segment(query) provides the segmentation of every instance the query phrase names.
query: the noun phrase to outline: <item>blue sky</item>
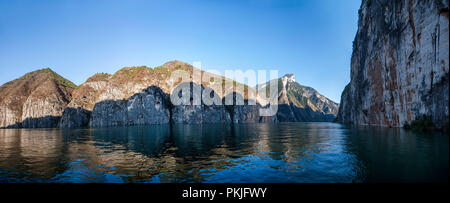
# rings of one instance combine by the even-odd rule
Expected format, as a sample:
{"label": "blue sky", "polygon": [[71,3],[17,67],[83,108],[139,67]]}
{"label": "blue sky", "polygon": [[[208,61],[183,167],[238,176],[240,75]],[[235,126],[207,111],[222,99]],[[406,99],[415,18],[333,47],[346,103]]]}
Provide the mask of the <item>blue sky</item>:
{"label": "blue sky", "polygon": [[300,84],[310,86],[334,101],[339,102],[341,93],[350,78],[350,61],[353,41],[357,28],[357,13],[362,0],[285,0],[281,1],[261,0],[201,0],[167,0],[163,1],[113,0],[39,0],[19,0],[17,1],[0,1],[0,85],[17,78],[28,72],[46,67],[50,68],[78,85],[94,74],[100,72],[113,73],[123,67],[143,65],[154,67],[174,59],[192,63],[201,60],[203,69],[216,69],[222,71],[226,69],[278,69],[280,76],[292,72]]}

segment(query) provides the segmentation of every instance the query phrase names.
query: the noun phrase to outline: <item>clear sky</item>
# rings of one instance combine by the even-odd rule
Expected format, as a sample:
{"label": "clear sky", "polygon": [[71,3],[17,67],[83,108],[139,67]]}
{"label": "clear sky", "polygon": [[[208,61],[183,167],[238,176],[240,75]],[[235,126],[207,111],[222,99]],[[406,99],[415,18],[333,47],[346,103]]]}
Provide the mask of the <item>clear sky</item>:
{"label": "clear sky", "polygon": [[180,60],[191,64],[195,61],[202,61],[202,69],[216,69],[222,71],[226,69],[278,69],[280,76],[289,73],[295,74],[297,82],[314,88],[334,101],[339,102],[341,93],[350,78],[350,61],[353,41],[357,28],[357,13],[362,0],[284,0],[280,1],[262,0],[153,0],[142,1],[136,0],[18,0],[16,1],[0,1],[0,85],[17,78],[28,72],[46,67],[50,68],[78,85],[82,83],[89,77],[98,72],[113,73],[123,67],[143,65],[154,67],[171,60]]}

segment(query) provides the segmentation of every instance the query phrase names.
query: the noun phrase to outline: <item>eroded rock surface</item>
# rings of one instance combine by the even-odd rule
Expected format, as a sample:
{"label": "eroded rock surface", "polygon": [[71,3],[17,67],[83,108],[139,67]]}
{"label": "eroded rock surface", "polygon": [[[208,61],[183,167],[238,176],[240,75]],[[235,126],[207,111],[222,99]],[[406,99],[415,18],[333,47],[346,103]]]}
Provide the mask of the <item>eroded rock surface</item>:
{"label": "eroded rock surface", "polygon": [[107,100],[96,104],[93,110],[89,124],[90,127],[119,126],[139,125],[160,124],[166,124],[170,122],[170,113],[168,101],[168,96],[159,87],[152,86],[139,93],[134,95],[126,100]]}
{"label": "eroded rock surface", "polygon": [[[173,61],[156,68],[140,67],[130,67],[121,69],[112,75],[103,73],[96,74],[78,87],[48,69],[27,74],[23,78],[3,85],[0,90],[0,114],[2,127],[18,127],[31,128],[54,127],[68,128],[141,125],[174,123],[189,124],[216,123],[255,123],[284,121],[291,121],[280,115],[270,116],[262,116],[260,110],[268,106],[268,101],[255,95],[257,90],[227,78],[197,69],[190,65],[179,61]],[[323,121],[326,113],[333,113],[335,103],[331,102],[311,88],[299,86],[291,76],[280,78],[281,92],[279,96],[284,104],[293,105],[290,110],[293,115],[294,121]],[[183,86],[182,81],[169,76],[180,72],[188,76],[188,88],[180,92],[179,88]],[[306,110],[297,110],[300,97],[307,97]],[[176,95],[185,99],[181,105],[176,105],[171,102],[171,97]],[[201,74],[204,79],[199,81],[194,78],[195,74]],[[231,103],[227,102],[231,97]],[[187,93],[187,97],[182,96]],[[210,101],[205,103],[205,99]]]}
{"label": "eroded rock surface", "polygon": [[[89,126],[93,127],[131,125],[173,123],[195,124],[204,123],[228,123],[232,122],[231,116],[224,103],[216,105],[205,105],[202,103],[198,105],[186,105],[172,106],[170,102],[170,96],[173,92],[181,83],[181,81],[174,81],[170,76],[176,71],[185,73],[189,76],[189,81],[194,81],[192,75],[199,72],[205,80],[196,82],[197,86],[201,86],[202,91],[205,87],[210,88],[214,95],[223,98],[226,93],[232,91],[236,92],[246,98],[250,94],[256,95],[255,90],[244,85],[243,89],[232,89],[224,84],[236,84],[236,82],[218,75],[197,69],[189,64],[179,61],[172,61],[156,68],[140,67],[135,67],[123,68],[112,75],[106,74],[97,74],[90,78],[76,90],[73,93],[73,98],[65,110],[60,122],[58,126],[66,128]],[[161,103],[161,109],[155,111],[156,100]],[[145,89],[152,86],[157,87],[161,90],[156,91]],[[251,122],[259,122],[260,119],[255,117]],[[252,111],[255,112],[260,107],[254,106]],[[235,120],[238,122],[245,120],[249,120],[247,118]],[[155,113],[160,111],[161,114]],[[243,109],[250,109],[246,107]]]}
{"label": "eroded rock surface", "polygon": [[0,128],[47,128],[56,127],[63,112],[70,100],[72,91],[77,87],[74,84],[60,76],[48,68],[36,71],[27,74],[20,78],[5,84],[0,87]]}
{"label": "eroded rock surface", "polygon": [[448,108],[449,96],[448,92],[449,56],[449,5],[448,0],[408,0],[402,1],[380,0],[364,0],[359,11],[358,31],[354,41],[351,65],[351,82],[344,90],[337,120],[344,123],[387,126],[401,126],[425,115],[431,117],[438,128],[448,121]]}
{"label": "eroded rock surface", "polygon": [[[180,99],[180,104],[172,106],[172,123],[194,124],[209,123],[231,123],[231,118],[229,112],[227,112],[225,107],[221,100],[219,100],[214,103],[213,98],[221,98],[210,88],[206,86],[206,89],[210,91],[205,91],[205,88],[203,85],[199,85],[191,82],[181,84],[173,90],[172,94]],[[211,103],[205,104],[202,98],[203,96],[211,98]],[[188,89],[188,96],[183,98],[183,91]],[[211,94],[203,95],[205,92]],[[195,99],[199,99],[196,102]]]}

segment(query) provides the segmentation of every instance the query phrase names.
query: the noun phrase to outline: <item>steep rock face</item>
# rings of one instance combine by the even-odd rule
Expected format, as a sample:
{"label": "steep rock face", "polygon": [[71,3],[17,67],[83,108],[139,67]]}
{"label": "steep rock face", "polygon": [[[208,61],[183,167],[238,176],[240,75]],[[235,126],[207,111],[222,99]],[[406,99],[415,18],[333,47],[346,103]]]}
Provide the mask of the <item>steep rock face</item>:
{"label": "steep rock face", "polygon": [[359,11],[358,31],[354,42],[351,66],[351,81],[342,94],[341,106],[338,115],[337,121],[346,123],[388,126],[401,126],[414,120],[424,115],[431,117],[439,128],[448,120],[448,99],[449,47],[449,6],[448,0],[404,0],[400,1],[380,0],[364,0]]}
{"label": "steep rock face", "polygon": [[73,107],[69,107],[65,109],[64,110],[62,116],[58,124],[59,129],[60,128],[72,128],[83,127],[88,126],[91,115],[91,111],[85,109],[80,107],[72,108]]}
{"label": "steep rock face", "polygon": [[[209,96],[210,98],[219,97],[210,87],[205,87],[209,89],[210,95],[203,95],[205,88],[203,85],[200,85],[190,82],[191,83],[181,84],[171,93],[177,95],[181,98],[184,85],[190,89],[189,93],[189,97],[185,97],[185,99],[189,99],[184,103],[189,105],[182,105],[184,104],[177,105],[173,105],[171,109],[172,111],[172,123],[194,124],[209,123],[231,123],[231,119],[229,114],[226,110],[224,103],[218,104],[214,104],[214,103],[206,105],[203,100],[200,101],[200,105],[195,105],[194,98],[201,98],[204,96]],[[197,87],[200,91],[198,92],[194,91]]]}
{"label": "steep rock face", "polygon": [[[169,123],[167,122],[178,123],[192,124],[201,123],[227,123],[231,122],[231,117],[225,105],[186,105],[174,106],[170,105],[170,96],[176,88],[180,85],[180,81],[172,81],[170,76],[176,71],[180,71],[192,75],[196,69],[192,66],[186,63],[178,61],[172,61],[156,68],[140,67],[134,67],[124,68],[120,70],[113,75],[105,74],[97,74],[90,78],[73,93],[73,98],[65,111],[58,126],[65,128],[88,126],[94,127]],[[203,71],[199,71],[205,78],[209,78],[210,80],[201,81],[202,90],[206,87],[212,89],[215,94],[221,97],[227,92],[232,90],[226,89],[225,82],[232,83],[237,83],[229,79]],[[233,90],[237,92],[245,97],[251,92],[255,92],[254,89],[245,86],[244,91]],[[155,100],[165,104],[161,108],[162,114],[155,114]],[[147,91],[150,86],[158,87],[162,93],[158,91]],[[159,101],[159,94],[164,94]],[[172,112],[168,118],[167,111]],[[144,110],[144,114],[137,113]],[[194,81],[191,75],[190,81]],[[146,115],[154,117],[150,119]],[[163,117],[155,118],[159,115]]]}
{"label": "steep rock face", "polygon": [[60,76],[48,68],[29,73],[20,78],[5,84],[0,87],[0,128],[45,128],[56,127],[64,109],[70,101],[72,92],[76,87],[74,84]]}
{"label": "steep rock face", "polygon": [[57,127],[66,128],[71,128],[88,126],[92,111],[96,103],[100,101],[99,97],[101,92],[105,90],[108,85],[108,80],[112,77],[108,74],[99,73],[93,76],[72,93],[72,100],[64,111],[60,121]]}
{"label": "steep rock face", "polygon": [[235,105],[231,106],[230,111],[232,118],[233,123],[257,123],[264,122],[260,116],[259,113],[260,106],[258,105],[248,105],[247,103],[243,105]]}
{"label": "steep rock face", "polygon": [[[260,104],[254,101],[249,99],[245,99],[241,94],[233,93],[226,96],[225,99],[232,96],[233,105],[226,105],[226,108],[230,115],[231,119],[233,123],[260,123],[273,122],[277,122],[277,116],[260,116],[260,109],[263,108]],[[243,104],[239,104],[238,100],[239,101],[243,101]]]}
{"label": "steep rock face", "polygon": [[170,122],[170,113],[168,101],[168,96],[159,87],[152,86],[139,93],[134,95],[126,100],[107,100],[96,104],[93,110],[89,124],[92,127],[115,126],[141,125],[156,124],[165,124]]}
{"label": "steep rock face", "polygon": [[[155,86],[159,87],[164,93],[169,94],[170,92],[170,83],[169,78],[171,71],[177,68],[185,68],[178,65],[168,68],[163,66],[152,69],[144,66],[123,68],[112,75],[104,73],[100,73],[93,76],[80,86],[77,90],[73,92],[73,98],[64,112],[58,127],[66,128],[81,127],[87,127],[90,123],[92,112],[96,104],[100,104],[105,105],[109,102],[111,104],[125,103],[131,96],[145,92],[148,87]],[[99,124],[99,114],[97,114],[96,121],[93,121],[93,125]],[[108,121],[107,115],[104,115],[104,119]],[[109,121],[104,124],[112,125]],[[98,113],[104,111],[96,111]]]}
{"label": "steep rock face", "polygon": [[[118,104],[127,100],[131,97],[136,94],[144,93],[147,88],[153,86],[157,86],[165,93],[170,93],[168,79],[170,72],[167,68],[159,67],[153,69],[143,66],[139,67],[132,67],[124,68],[118,71],[113,75],[102,73],[97,74],[93,76],[80,86],[80,88],[74,91],[72,100],[64,112],[58,127],[66,128],[81,127],[88,126],[90,122],[92,113],[96,104],[106,105],[109,101],[110,104]],[[99,124],[99,114],[97,114],[93,126]],[[108,121],[107,115],[104,115],[104,119]],[[112,125],[109,121],[104,124]],[[98,113],[104,111],[96,111]]]}
{"label": "steep rock face", "polygon": [[[322,95],[312,88],[301,85],[295,81],[295,76],[291,74],[288,74],[278,79],[278,106],[277,119],[281,122],[292,122],[315,121],[323,122],[324,121],[333,121],[338,111],[338,104]],[[257,86],[258,91],[266,91],[270,82]]]}

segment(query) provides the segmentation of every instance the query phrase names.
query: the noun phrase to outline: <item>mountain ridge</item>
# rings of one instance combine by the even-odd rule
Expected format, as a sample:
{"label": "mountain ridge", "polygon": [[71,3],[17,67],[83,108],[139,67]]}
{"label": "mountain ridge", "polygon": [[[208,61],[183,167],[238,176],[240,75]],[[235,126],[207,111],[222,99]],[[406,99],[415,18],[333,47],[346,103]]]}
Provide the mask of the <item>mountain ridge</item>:
{"label": "mountain ridge", "polygon": [[[329,122],[334,120],[338,112],[338,108],[339,104],[320,94],[318,91],[311,87],[300,85],[295,79],[295,74],[287,74],[282,77],[274,80],[278,80],[278,103],[279,107],[277,117],[279,121],[290,122],[313,121],[327,121]],[[270,81],[256,86],[254,87],[259,91],[267,91]]]}
{"label": "mountain ridge", "polygon": [[71,93],[77,86],[68,80],[59,75],[49,68],[46,68],[28,73],[19,78],[6,83],[0,87],[0,127],[7,128],[17,128],[22,127],[26,128],[45,127],[53,127],[58,121],[61,114],[71,99]]}
{"label": "mountain ridge", "polygon": [[[78,86],[59,75],[49,68],[31,72],[17,79],[0,86],[0,128],[29,128],[52,127],[69,128],[90,126],[95,127],[109,126],[175,123],[197,124],[202,123],[243,123],[278,122],[278,116],[266,117],[259,115],[259,110],[268,104],[264,98],[256,98],[256,105],[249,105],[249,94],[256,95],[256,89],[227,78],[204,71],[200,71],[203,77],[211,78],[208,80],[202,80],[200,84],[194,84],[190,77],[191,87],[197,86],[210,92],[210,96],[222,100],[222,104],[209,106],[202,103],[200,106],[189,105],[173,106],[168,104],[170,95],[180,86],[179,81],[172,81],[169,76],[176,71],[184,71],[191,74],[196,70],[193,66],[181,61],[176,60],[167,62],[160,66],[152,68],[145,66],[124,67],[112,74],[106,73],[98,73],[88,78],[85,82]],[[2,101],[13,98],[10,92],[19,92],[20,102],[11,106],[18,109],[17,116],[12,116],[10,112],[11,108]],[[244,99],[246,105],[224,105],[224,99],[232,96],[233,101],[240,97]],[[231,83],[242,88],[225,89],[225,83]],[[23,87],[24,91],[14,91],[14,86]],[[19,84],[34,84],[30,91],[26,91],[28,86]],[[295,79],[288,83],[295,86]],[[52,112],[51,108],[56,108]]]}

